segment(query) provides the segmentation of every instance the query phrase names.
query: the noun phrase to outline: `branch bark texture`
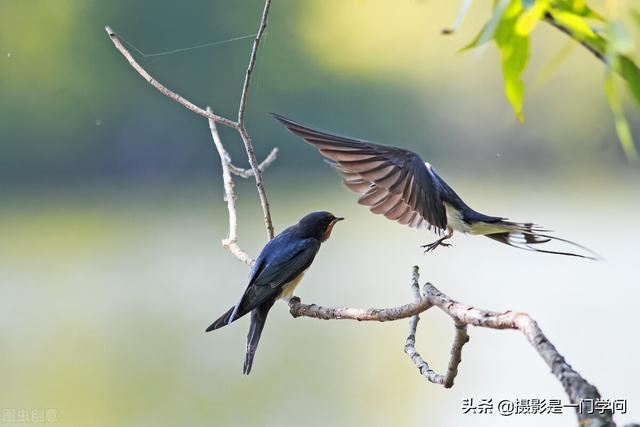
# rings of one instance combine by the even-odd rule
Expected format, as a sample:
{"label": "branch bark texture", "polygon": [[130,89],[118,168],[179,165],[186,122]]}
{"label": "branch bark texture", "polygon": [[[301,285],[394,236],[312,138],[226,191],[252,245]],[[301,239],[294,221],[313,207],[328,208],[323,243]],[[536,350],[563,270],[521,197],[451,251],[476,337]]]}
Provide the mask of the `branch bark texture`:
{"label": "branch bark texture", "polygon": [[[290,313],[294,318],[303,316],[327,320],[337,319],[345,319],[363,321],[386,321],[410,318],[409,331],[405,346],[405,351],[423,376],[431,382],[448,388],[453,386],[461,359],[462,349],[469,339],[466,327],[473,326],[494,329],[511,329],[520,331],[550,368],[554,376],[559,380],[572,403],[577,403],[584,399],[599,399],[600,395],[597,389],[572,368],[545,335],[533,318],[526,313],[509,311],[495,312],[469,306],[454,300],[429,283],[425,284],[420,291],[418,267],[413,267],[411,286],[415,302],[397,307],[377,309],[337,308],[328,308],[313,304],[304,304],[297,298],[292,298],[289,302]],[[436,373],[416,350],[416,332],[420,314],[432,307],[436,307],[450,316],[456,329],[447,371],[444,375]],[[589,414],[580,413],[576,411],[580,426],[596,427],[615,426],[610,412]]]}

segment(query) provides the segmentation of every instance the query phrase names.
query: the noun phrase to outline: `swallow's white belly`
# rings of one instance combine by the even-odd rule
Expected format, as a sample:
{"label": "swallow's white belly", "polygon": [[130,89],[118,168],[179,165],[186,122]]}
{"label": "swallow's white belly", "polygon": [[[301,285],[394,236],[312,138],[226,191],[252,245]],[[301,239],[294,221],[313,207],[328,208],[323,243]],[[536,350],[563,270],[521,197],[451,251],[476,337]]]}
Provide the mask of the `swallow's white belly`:
{"label": "swallow's white belly", "polygon": [[447,226],[457,231],[474,235],[485,235],[507,231],[509,227],[499,224],[495,224],[479,221],[472,224],[468,224],[463,220],[461,212],[454,208],[449,203],[444,203],[447,216]]}
{"label": "swallow's white belly", "polygon": [[295,290],[295,289],[303,277],[306,271],[306,270],[301,273],[298,276],[288,283],[284,285],[279,296],[279,298],[287,300],[291,298],[292,297]]}
{"label": "swallow's white belly", "polygon": [[453,230],[461,232],[466,233],[472,232],[471,226],[465,222],[462,217],[462,213],[451,205],[445,202],[444,204],[446,212],[447,218],[447,226]]}

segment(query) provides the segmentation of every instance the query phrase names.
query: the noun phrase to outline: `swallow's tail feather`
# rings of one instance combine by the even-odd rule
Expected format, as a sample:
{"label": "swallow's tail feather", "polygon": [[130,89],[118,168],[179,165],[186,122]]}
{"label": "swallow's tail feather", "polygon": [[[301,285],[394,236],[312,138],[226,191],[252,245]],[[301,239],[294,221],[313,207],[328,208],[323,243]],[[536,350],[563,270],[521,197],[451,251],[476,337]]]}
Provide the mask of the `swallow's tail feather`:
{"label": "swallow's tail feather", "polygon": [[[505,231],[486,234],[489,238],[516,248],[537,252],[571,256],[595,260],[601,260],[600,256],[592,250],[572,241],[549,235],[544,233],[549,231],[531,223],[517,223],[505,220],[501,220],[495,224],[504,227]],[[583,253],[559,250],[542,249],[538,246],[551,242],[558,242],[572,246],[581,250]]]}
{"label": "swallow's tail feather", "polygon": [[243,368],[243,374],[249,375],[251,371],[254,357],[266,320],[268,313],[275,301],[274,299],[273,301],[268,301],[251,311],[251,317],[250,328],[247,337],[247,344],[245,360]]}
{"label": "swallow's tail feather", "polygon": [[220,328],[227,325],[237,318],[234,314],[235,309],[236,311],[236,306],[233,306],[226,312],[215,321],[208,327],[207,326],[206,333]]}

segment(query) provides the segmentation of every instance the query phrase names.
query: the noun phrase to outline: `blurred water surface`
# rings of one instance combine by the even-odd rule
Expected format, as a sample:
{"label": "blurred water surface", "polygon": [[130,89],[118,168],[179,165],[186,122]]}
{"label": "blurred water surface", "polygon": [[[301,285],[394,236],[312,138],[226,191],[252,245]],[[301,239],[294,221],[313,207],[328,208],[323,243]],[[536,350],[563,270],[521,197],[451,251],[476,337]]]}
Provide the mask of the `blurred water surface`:
{"label": "blurred water surface", "polygon": [[[407,321],[385,324],[291,319],[283,302],[272,310],[251,377],[240,376],[248,321],[242,320],[211,335],[202,332],[209,322],[235,302],[245,286],[247,269],[222,249],[218,240],[226,234],[225,208],[215,182],[185,189],[124,193],[70,195],[41,199],[13,198],[0,212],[0,288],[3,382],[0,397],[3,407],[56,407],[62,425],[293,425],[303,418],[308,425],[343,424],[405,425],[416,421],[438,425],[565,425],[574,423],[573,415],[500,417],[461,415],[462,398],[565,398],[562,389],[523,337],[513,332],[472,329],[455,388],[446,391],[423,380],[403,352]],[[637,213],[639,206],[634,179],[623,180],[614,192],[601,185],[581,192],[567,185],[528,185],[525,191],[515,180],[478,187],[475,179],[455,177],[455,183],[478,209],[537,221],[604,254],[605,263],[522,252],[482,238],[456,236],[453,247],[424,257],[417,246],[434,238],[371,215],[335,182],[301,194],[283,182],[271,182],[271,196],[278,231],[312,209],[328,209],[347,217],[325,244],[297,293],[306,301],[329,305],[390,306],[409,302],[410,266],[421,265],[422,276],[456,299],[479,307],[522,310],[531,313],[572,365],[597,385],[606,398],[627,398],[631,414],[640,401],[633,379],[638,377],[635,302],[637,298]],[[417,337],[419,350],[439,371],[445,368],[453,329],[449,320],[434,310],[424,314]],[[250,183],[240,183],[240,243],[255,255],[265,238]]]}

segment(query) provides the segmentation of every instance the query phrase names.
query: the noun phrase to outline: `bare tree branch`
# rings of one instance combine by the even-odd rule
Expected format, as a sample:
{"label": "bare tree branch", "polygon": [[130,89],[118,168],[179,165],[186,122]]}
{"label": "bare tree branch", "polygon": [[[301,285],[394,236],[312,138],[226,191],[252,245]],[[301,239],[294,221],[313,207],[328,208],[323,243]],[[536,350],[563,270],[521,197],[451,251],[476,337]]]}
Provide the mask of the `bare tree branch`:
{"label": "bare tree branch", "polygon": [[[519,329],[550,368],[555,377],[559,380],[573,404],[585,399],[599,399],[600,395],[596,387],[590,384],[571,367],[544,334],[535,321],[526,313],[509,311],[503,312],[494,312],[476,308],[457,302],[440,291],[433,284],[426,283],[420,298],[418,279],[418,267],[414,267],[412,285],[413,292],[416,302],[398,307],[378,309],[334,308],[323,307],[313,304],[302,304],[298,298],[292,298],[289,302],[290,313],[295,317],[303,316],[328,320],[335,319],[344,319],[372,321],[387,321],[411,317],[409,334],[405,347],[405,351],[419,369],[420,373],[430,381],[448,387],[452,386],[461,358],[461,349],[469,339],[465,328],[469,325],[494,329]],[[446,376],[436,374],[415,350],[415,336],[418,320],[418,314],[434,306],[438,307],[452,318],[456,327],[456,333]],[[580,425],[594,427],[614,426],[611,411],[589,413],[580,413],[576,410]]]}
{"label": "bare tree branch", "polygon": [[237,123],[229,119],[210,113],[187,100],[183,97],[167,88],[154,78],[136,61],[128,50],[124,46],[113,30],[107,25],[105,29],[115,47],[125,57],[129,63],[146,81],[163,94],[184,106],[188,109],[206,118],[227,126],[237,128]]}
{"label": "bare tree branch", "polygon": [[[409,324],[409,333],[406,340],[404,351],[409,356],[416,366],[421,375],[431,382],[437,384],[444,384],[444,377],[433,370],[417,351],[415,347],[416,343],[417,326],[420,319],[419,314],[416,314],[411,317]],[[413,268],[412,273],[411,288],[415,303],[420,303],[423,298],[420,291],[419,278],[418,270]],[[425,307],[425,311],[433,305],[425,298],[428,303]]]}
{"label": "bare tree branch", "polygon": [[[425,376],[430,382],[442,385],[446,388],[452,388],[457,372],[458,365],[461,361],[461,356],[462,348],[469,340],[465,324],[454,323],[456,328],[456,332],[446,375],[444,376],[436,373],[420,355],[415,348],[417,326],[419,319],[419,315],[415,314],[410,320],[409,334],[406,340],[405,348],[405,352],[412,360],[418,369],[421,375]],[[420,290],[418,269],[415,266],[412,272],[411,289],[416,303],[420,302],[423,298],[431,304],[427,295],[421,295]]]}
{"label": "bare tree branch", "polygon": [[[278,148],[273,148],[266,158],[260,163],[259,168],[262,173],[276,160],[279,150]],[[253,170],[249,169],[241,168],[229,163],[229,168],[231,173],[237,176],[244,178],[249,178],[254,176]]]}
{"label": "bare tree branch", "polygon": [[264,221],[267,233],[267,237],[270,241],[274,236],[274,231],[270,211],[269,203],[263,181],[262,173],[256,159],[250,137],[243,124],[240,124],[237,129],[243,141],[247,155],[254,177],[263,213],[263,221]]}
{"label": "bare tree branch", "polygon": [[[237,258],[241,261],[248,264],[252,264],[253,260],[245,251],[240,248],[237,242],[237,217],[235,203],[236,197],[234,191],[234,185],[230,170],[231,165],[231,159],[224,147],[221,140],[214,120],[209,119],[209,124],[213,141],[219,155],[221,162],[224,188],[225,194],[224,199],[227,203],[229,226],[228,237],[222,240],[222,245],[232,253]],[[212,113],[210,108],[207,106],[207,112]]]}
{"label": "bare tree branch", "polygon": [[290,313],[294,318],[303,316],[325,320],[346,320],[369,321],[392,321],[407,318],[427,310],[432,304],[426,299],[422,299],[418,302],[391,308],[378,309],[374,308],[367,309],[340,307],[342,308],[330,308],[319,306],[315,304],[308,305],[301,303],[300,298],[294,297],[289,300]]}
{"label": "bare tree branch", "polygon": [[255,156],[251,140],[245,126],[244,118],[250,83],[257,55],[258,48],[267,26],[267,21],[271,3],[271,0],[266,0],[263,11],[258,32],[254,40],[250,57],[246,72],[239,106],[237,124],[237,129],[243,141],[250,165],[253,172],[263,212],[263,217],[266,227],[269,241],[274,237],[274,233],[268,200],[263,182],[262,174]]}
{"label": "bare tree branch", "polygon": [[[254,40],[240,98],[238,114],[238,120],[234,121],[215,114],[209,108],[205,110],[164,86],[149,74],[133,57],[120,40],[115,32],[107,25],[105,29],[116,49],[126,58],[129,63],[146,81],[163,94],[184,106],[188,109],[208,119],[214,143],[220,155],[223,168],[223,179],[225,183],[225,191],[229,213],[229,237],[223,241],[223,245],[243,262],[251,262],[251,258],[237,246],[237,229],[233,185],[229,172],[244,177],[254,177],[263,213],[263,217],[268,238],[273,238],[274,234],[269,204],[263,181],[262,172],[276,159],[278,150],[274,148],[262,163],[258,164],[250,137],[246,129],[244,118],[250,83],[257,56],[258,47],[266,29],[271,0],[266,0],[260,22],[259,30]],[[228,154],[222,145],[215,124],[219,123],[237,130],[244,144],[251,170],[242,169],[233,165]]]}
{"label": "bare tree branch", "polygon": [[250,57],[245,76],[240,99],[237,122],[241,127],[243,123],[250,83],[257,56],[258,47],[266,29],[268,16],[271,4],[271,0],[266,0],[264,5],[259,28],[254,40]]}
{"label": "bare tree branch", "polygon": [[455,328],[455,334],[454,341],[452,345],[450,359],[443,385],[446,388],[451,388],[454,384],[455,377],[457,376],[458,371],[458,367],[461,362],[462,348],[468,342],[470,338],[467,332],[467,325],[454,322]]}

